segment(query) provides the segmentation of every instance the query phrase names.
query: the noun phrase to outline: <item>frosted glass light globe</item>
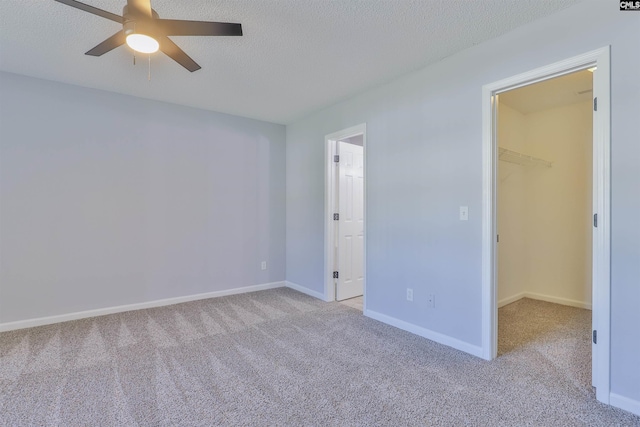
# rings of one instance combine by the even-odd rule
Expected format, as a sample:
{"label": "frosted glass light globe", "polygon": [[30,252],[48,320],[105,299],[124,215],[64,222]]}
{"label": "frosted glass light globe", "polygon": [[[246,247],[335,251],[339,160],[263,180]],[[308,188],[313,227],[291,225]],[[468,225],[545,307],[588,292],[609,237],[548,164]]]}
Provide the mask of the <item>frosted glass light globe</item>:
{"label": "frosted glass light globe", "polygon": [[146,53],[153,53],[159,50],[159,43],[153,38],[149,36],[142,34],[131,34],[126,37],[126,41],[127,45],[137,52]]}

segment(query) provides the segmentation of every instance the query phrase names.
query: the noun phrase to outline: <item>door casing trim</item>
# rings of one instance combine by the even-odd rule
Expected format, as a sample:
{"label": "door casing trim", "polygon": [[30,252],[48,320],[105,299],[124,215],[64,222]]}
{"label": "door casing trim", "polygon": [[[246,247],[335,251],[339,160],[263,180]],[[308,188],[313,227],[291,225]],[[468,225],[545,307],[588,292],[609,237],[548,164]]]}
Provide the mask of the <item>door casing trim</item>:
{"label": "door casing trim", "polygon": [[482,117],[483,128],[482,151],[483,161],[482,230],[482,358],[492,361],[497,355],[497,304],[496,245],[497,225],[496,188],[497,156],[496,137],[493,124],[494,117],[493,100],[499,93],[596,66],[598,71],[594,74],[593,93],[598,99],[598,109],[593,122],[593,173],[593,213],[598,213],[598,225],[593,234],[593,323],[598,330],[596,382],[596,398],[607,405],[610,400],[610,294],[611,290],[610,275],[610,143],[610,47],[606,46],[583,54],[482,86]]}

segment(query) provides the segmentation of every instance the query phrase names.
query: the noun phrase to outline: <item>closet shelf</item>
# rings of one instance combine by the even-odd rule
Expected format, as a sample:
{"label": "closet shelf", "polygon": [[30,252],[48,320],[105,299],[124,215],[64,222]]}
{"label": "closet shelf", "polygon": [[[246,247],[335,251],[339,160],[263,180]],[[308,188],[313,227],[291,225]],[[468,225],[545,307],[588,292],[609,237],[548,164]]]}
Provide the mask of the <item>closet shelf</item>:
{"label": "closet shelf", "polygon": [[524,166],[535,166],[540,167],[551,168],[552,162],[524,154],[504,148],[499,147],[499,160],[505,161],[511,163],[518,164]]}

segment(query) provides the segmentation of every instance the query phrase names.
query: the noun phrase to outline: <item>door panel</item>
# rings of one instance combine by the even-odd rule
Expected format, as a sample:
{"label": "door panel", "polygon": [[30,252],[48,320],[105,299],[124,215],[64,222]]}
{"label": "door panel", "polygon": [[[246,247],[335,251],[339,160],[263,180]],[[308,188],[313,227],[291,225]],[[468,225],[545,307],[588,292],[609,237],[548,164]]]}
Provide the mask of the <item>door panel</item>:
{"label": "door panel", "polygon": [[343,142],[338,142],[340,161],[338,165],[339,173],[338,197],[339,203],[338,242],[338,265],[339,277],[337,283],[336,299],[340,301],[362,295],[364,282],[364,174],[363,147]]}

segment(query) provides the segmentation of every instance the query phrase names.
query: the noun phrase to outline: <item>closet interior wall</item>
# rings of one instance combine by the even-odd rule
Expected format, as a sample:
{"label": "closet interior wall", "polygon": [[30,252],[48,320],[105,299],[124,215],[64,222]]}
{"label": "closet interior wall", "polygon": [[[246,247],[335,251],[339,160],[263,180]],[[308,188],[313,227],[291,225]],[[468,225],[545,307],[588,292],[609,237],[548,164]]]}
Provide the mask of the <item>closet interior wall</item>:
{"label": "closet interior wall", "polygon": [[498,249],[498,305],[502,306],[525,296],[587,308],[591,308],[591,280],[592,148],[592,103],[587,101],[524,114],[503,102],[499,102],[498,143],[500,147],[551,161],[551,167],[515,164],[504,161],[498,161],[498,231],[500,238]]}

